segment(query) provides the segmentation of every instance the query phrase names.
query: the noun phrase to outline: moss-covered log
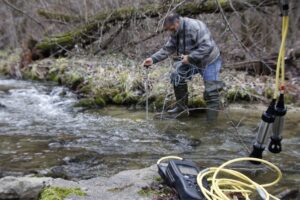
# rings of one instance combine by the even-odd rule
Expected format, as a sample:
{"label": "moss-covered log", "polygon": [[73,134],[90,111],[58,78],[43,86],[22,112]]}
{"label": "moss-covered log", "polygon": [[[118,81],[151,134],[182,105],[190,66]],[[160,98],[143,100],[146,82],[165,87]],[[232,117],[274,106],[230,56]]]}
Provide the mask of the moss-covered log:
{"label": "moss-covered log", "polygon": [[[152,18],[160,16],[167,11],[168,5],[147,5],[141,8],[129,7],[125,7],[114,10],[115,11],[102,12],[93,17],[88,23],[71,31],[54,36],[47,37],[37,44],[36,48],[43,57],[47,57],[53,54],[63,55],[68,49],[72,49],[77,44],[87,45],[96,40],[99,32],[104,33],[108,31],[114,25],[119,22],[135,18],[135,19],[139,19],[147,17],[151,17]],[[198,1],[188,2],[176,8],[176,12],[181,15],[184,16],[194,15],[204,13],[211,13],[219,11],[215,0],[208,0],[206,1]],[[276,4],[277,0],[269,0],[263,2],[259,0],[249,0],[245,1],[237,0],[219,0],[222,7],[225,11],[229,12],[234,10],[239,11],[244,10],[250,7],[261,6],[270,6]]]}
{"label": "moss-covered log", "polygon": [[84,19],[78,16],[63,14],[64,13],[59,13],[51,11],[50,11],[39,9],[37,12],[38,15],[43,17],[47,19],[54,20],[56,20],[64,22],[80,22],[84,20]]}

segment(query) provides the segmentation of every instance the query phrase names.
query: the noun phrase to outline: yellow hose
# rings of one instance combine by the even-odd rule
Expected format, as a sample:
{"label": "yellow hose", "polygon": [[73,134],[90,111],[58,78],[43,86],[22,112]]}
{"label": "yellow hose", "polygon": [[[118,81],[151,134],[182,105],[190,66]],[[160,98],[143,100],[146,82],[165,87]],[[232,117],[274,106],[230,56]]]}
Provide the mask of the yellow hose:
{"label": "yellow hose", "polygon": [[[226,192],[240,193],[246,198],[244,199],[250,200],[250,195],[256,190],[263,199],[267,200],[271,199],[280,200],[267,192],[265,188],[277,184],[282,177],[282,174],[279,168],[273,164],[265,160],[254,158],[247,157],[245,158],[239,158],[228,161],[220,166],[216,168],[214,167],[205,169],[198,174],[197,178],[197,182],[203,194],[207,200],[231,200],[226,194]],[[261,184],[257,183],[249,178],[245,175],[237,171],[229,169],[225,169],[225,166],[238,162],[242,162],[243,161],[255,161],[260,162],[269,166],[277,172],[277,178],[273,181],[269,183]],[[210,190],[206,189],[202,183],[203,178],[207,178],[211,183]],[[229,175],[234,178],[229,179],[229,178],[216,178],[221,173],[227,177]]]}
{"label": "yellow hose", "polygon": [[280,88],[281,92],[284,92],[284,83],[285,75],[284,77],[285,69],[285,46],[288,30],[288,25],[289,17],[287,16],[283,16],[282,23],[282,35],[280,48],[277,62],[276,69],[276,75],[274,93],[274,99],[277,99],[278,95],[279,85],[280,73],[280,69],[281,71],[281,85],[282,87]]}
{"label": "yellow hose", "polygon": [[183,158],[176,156],[167,156],[160,158],[157,162],[157,164],[160,164],[162,161],[167,160],[174,159],[178,160],[182,160]]}
{"label": "yellow hose", "polygon": [[[243,195],[246,200],[251,200],[250,195],[256,191],[263,199],[268,200],[272,199],[279,200],[278,198],[268,193],[268,192],[265,188],[273,186],[279,182],[282,177],[282,174],[279,168],[273,164],[265,160],[249,157],[239,158],[228,161],[218,167],[213,167],[204,169],[198,174],[197,178],[197,182],[203,194],[207,200],[232,200],[225,193],[239,193]],[[273,181],[268,183],[260,184],[254,181],[245,175],[235,170],[229,169],[224,167],[237,162],[242,162],[244,161],[255,161],[260,162],[268,166],[276,171],[278,177]],[[158,165],[163,161],[173,159],[182,160],[182,158],[177,156],[168,156],[160,158],[157,162]],[[210,190],[206,189],[202,182],[205,177],[210,183]],[[223,177],[233,177],[231,178],[221,178],[217,176],[222,173]]]}

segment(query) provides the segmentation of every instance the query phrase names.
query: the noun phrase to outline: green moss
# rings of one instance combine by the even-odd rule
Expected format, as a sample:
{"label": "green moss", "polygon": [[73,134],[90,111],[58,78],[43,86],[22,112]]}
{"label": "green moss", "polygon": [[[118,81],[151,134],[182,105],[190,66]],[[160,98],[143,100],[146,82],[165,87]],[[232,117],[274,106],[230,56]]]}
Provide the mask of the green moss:
{"label": "green moss", "polygon": [[272,88],[269,87],[265,88],[265,89],[263,94],[266,98],[271,99],[273,98],[274,90]]}
{"label": "green moss", "polygon": [[68,196],[71,195],[81,196],[85,196],[87,194],[84,192],[79,188],[74,188],[56,187],[48,187],[42,190],[40,197],[40,200],[62,200]]}
{"label": "green moss", "polygon": [[72,73],[71,73],[67,75],[66,74],[66,78],[65,83],[73,89],[75,89],[78,85],[84,81],[84,79],[81,75],[76,72]]}
{"label": "green moss", "polygon": [[112,102],[119,105],[122,104],[124,102],[124,98],[125,98],[122,93],[118,93],[120,94],[115,95],[112,100],[114,101]]}
{"label": "green moss", "polygon": [[144,188],[143,188],[139,191],[138,192],[139,195],[145,197],[154,196],[158,197],[162,197],[173,196],[174,195],[173,191],[169,187],[165,187],[161,189],[157,190],[159,189],[154,189],[150,187],[146,187]]}
{"label": "green moss", "polygon": [[84,85],[79,89],[79,93],[84,94],[91,94],[92,92],[92,88],[91,84],[86,84],[88,85]]}
{"label": "green moss", "polygon": [[196,97],[194,97],[190,99],[188,104],[190,108],[206,107],[206,103],[204,99],[202,97],[198,96]]}
{"label": "green moss", "polygon": [[95,100],[91,98],[83,98],[85,99],[81,99],[73,106],[78,107],[83,107],[90,108],[95,107]]}
{"label": "green moss", "polygon": [[[163,108],[165,101],[165,96],[163,95],[159,95],[155,97],[155,99],[152,104],[153,110],[156,111],[161,110]],[[167,101],[166,103],[168,103]]]}
{"label": "green moss", "polygon": [[291,104],[296,102],[296,100],[295,96],[294,96],[290,94],[286,94],[284,95],[285,97],[285,103],[287,104]]}
{"label": "green moss", "polygon": [[113,97],[112,101],[114,101],[112,102],[118,105],[128,105],[135,104],[139,101],[139,97],[135,95],[131,92],[124,92],[122,93],[117,94]]}
{"label": "green moss", "polygon": [[61,13],[50,12],[46,10],[42,10],[40,9],[37,11],[38,15],[42,16],[48,19],[52,19],[61,20],[67,22],[77,22],[81,21],[81,18],[77,16],[68,15]]}
{"label": "green moss", "polygon": [[84,98],[79,100],[74,106],[75,107],[82,107],[89,108],[100,107],[98,106],[102,107],[106,105],[106,104],[105,100],[100,97],[97,97],[93,98]]}
{"label": "green moss", "polygon": [[0,63],[0,74],[7,75],[9,75],[9,69],[7,64]]}
{"label": "green moss", "polygon": [[59,71],[58,69],[53,67],[53,68],[50,69],[47,75],[47,80],[51,81],[58,82],[59,78]]}
{"label": "green moss", "polygon": [[130,185],[126,185],[122,187],[117,187],[109,189],[106,191],[113,192],[120,192],[127,188],[128,188],[134,185],[132,184],[128,184]]}
{"label": "green moss", "polygon": [[[120,93],[121,92],[117,89],[113,88],[98,88],[97,90],[96,88],[94,92],[93,90],[94,96],[99,97],[101,97],[104,101],[109,103],[113,102],[114,103],[113,99],[116,95]],[[94,89],[93,87],[92,89]]]}
{"label": "green moss", "polygon": [[95,97],[95,103],[97,106],[101,106],[101,107],[106,105],[106,103],[104,99],[100,97]]}
{"label": "green moss", "polygon": [[246,102],[253,100],[254,100],[251,95],[251,91],[249,91],[246,89],[241,88],[237,87],[236,88],[232,88],[227,91],[226,95],[225,95],[227,100],[229,101],[227,102],[244,101],[248,101]]}
{"label": "green moss", "polygon": [[124,98],[123,103],[127,105],[129,105],[136,104],[139,100],[139,96],[135,95],[131,92],[126,92],[123,94]]}
{"label": "green moss", "polygon": [[157,182],[162,182],[164,180],[159,176],[157,176],[153,179]]}
{"label": "green moss", "polygon": [[40,80],[40,79],[37,73],[37,66],[36,64],[34,65],[30,68],[26,68],[22,70],[22,72],[23,78],[33,80]]}

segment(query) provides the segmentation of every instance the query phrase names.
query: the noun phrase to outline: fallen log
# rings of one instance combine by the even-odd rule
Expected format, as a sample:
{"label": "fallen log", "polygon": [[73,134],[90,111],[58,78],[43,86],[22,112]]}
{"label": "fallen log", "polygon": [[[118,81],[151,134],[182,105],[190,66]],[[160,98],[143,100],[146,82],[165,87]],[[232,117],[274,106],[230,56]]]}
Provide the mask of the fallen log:
{"label": "fallen log", "polygon": [[[80,44],[83,46],[87,45],[97,40],[99,36],[99,28],[102,35],[109,31],[111,27],[117,23],[131,19],[142,19],[148,17],[152,18],[160,16],[168,10],[168,5],[150,5],[147,5],[140,8],[130,7],[125,7],[106,12],[102,12],[93,17],[88,23],[71,31],[54,36],[46,37],[35,46],[36,52],[43,57],[48,57],[51,55],[64,55],[69,50],[75,47],[76,44]],[[183,16],[197,15],[197,14],[218,12],[218,6],[215,0],[209,0],[205,1],[198,1],[188,2],[176,8],[175,11],[179,14]],[[275,0],[270,0],[261,2],[260,0],[247,0],[246,2],[241,0],[222,0],[220,3],[224,11],[230,12],[234,10],[239,11],[247,9],[251,7],[259,6],[259,7],[276,5],[277,1]]]}
{"label": "fallen log", "polygon": [[39,9],[37,12],[38,15],[47,19],[54,20],[56,20],[64,22],[80,22],[84,21],[84,19],[78,16],[64,14],[51,11],[50,11]]}

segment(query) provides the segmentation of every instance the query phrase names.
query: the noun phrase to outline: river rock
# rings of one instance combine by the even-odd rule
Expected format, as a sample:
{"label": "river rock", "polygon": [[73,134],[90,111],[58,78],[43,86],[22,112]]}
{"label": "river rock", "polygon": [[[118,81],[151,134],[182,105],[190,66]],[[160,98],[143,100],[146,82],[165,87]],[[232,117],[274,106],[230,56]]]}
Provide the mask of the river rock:
{"label": "river rock", "polygon": [[21,200],[37,200],[39,195],[39,194],[44,187],[48,185],[51,180],[51,178],[47,178],[27,177],[18,177],[6,176],[8,177],[1,178],[0,181],[0,200],[9,200],[11,199],[16,200],[20,199]]}
{"label": "river rock", "polygon": [[123,171],[113,176],[108,178],[104,177],[98,177],[86,180],[82,180],[77,182],[60,179],[53,179],[52,186],[65,187],[79,187],[86,192],[87,196],[82,197],[76,196],[67,197],[66,199],[79,200],[95,200],[93,199],[105,200],[109,199],[110,200],[152,200],[155,195],[150,193],[150,194],[145,196],[138,194],[143,188],[148,187],[153,183],[154,179],[158,177],[157,168],[155,164],[153,166],[143,169]]}

